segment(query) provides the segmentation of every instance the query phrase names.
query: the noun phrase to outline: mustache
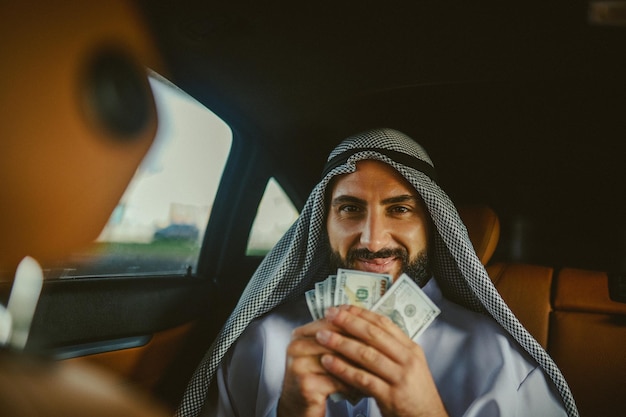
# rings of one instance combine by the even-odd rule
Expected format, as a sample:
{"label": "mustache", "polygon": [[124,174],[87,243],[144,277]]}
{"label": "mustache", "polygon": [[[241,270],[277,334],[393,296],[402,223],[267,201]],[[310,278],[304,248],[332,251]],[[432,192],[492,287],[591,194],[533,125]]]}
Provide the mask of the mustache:
{"label": "mustache", "polygon": [[341,257],[338,251],[331,250],[329,258],[329,266],[331,271],[340,268],[354,269],[356,259],[363,259],[370,260],[380,258],[396,257],[402,260],[402,271],[414,279],[416,283],[421,286],[425,285],[432,275],[430,267],[429,257],[427,250],[423,250],[416,255],[416,259],[410,261],[407,249],[401,248],[387,248],[374,252],[364,248],[358,249],[350,249],[347,253],[345,259]]}
{"label": "mustache", "polygon": [[395,257],[400,258],[406,260],[408,259],[408,253],[405,249],[401,248],[386,248],[373,252],[366,248],[360,248],[356,249],[350,249],[347,255],[347,260],[351,262],[357,259],[363,259],[370,260],[380,258],[384,258]]}

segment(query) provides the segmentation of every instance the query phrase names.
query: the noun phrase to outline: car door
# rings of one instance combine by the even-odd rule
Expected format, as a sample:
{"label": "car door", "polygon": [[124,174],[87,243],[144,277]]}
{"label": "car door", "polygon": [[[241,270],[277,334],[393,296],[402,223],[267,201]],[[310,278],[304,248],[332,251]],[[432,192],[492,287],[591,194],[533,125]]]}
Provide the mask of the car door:
{"label": "car door", "polygon": [[[58,262],[42,264],[45,279],[26,347],[27,352],[48,356],[54,360],[94,363],[110,370],[151,393],[174,409],[193,371],[231,309],[250,276],[266,252],[296,217],[297,212],[271,175],[270,165],[260,146],[236,134],[217,116],[156,73],[152,73],[150,80],[156,99],[160,122],[157,138],[101,234],[92,245]],[[283,224],[258,227],[268,219],[256,219],[257,213],[274,212],[262,209],[263,198],[269,191],[271,200],[287,207],[288,215],[268,220]],[[3,271],[2,296],[5,302],[9,295],[11,271]]]}

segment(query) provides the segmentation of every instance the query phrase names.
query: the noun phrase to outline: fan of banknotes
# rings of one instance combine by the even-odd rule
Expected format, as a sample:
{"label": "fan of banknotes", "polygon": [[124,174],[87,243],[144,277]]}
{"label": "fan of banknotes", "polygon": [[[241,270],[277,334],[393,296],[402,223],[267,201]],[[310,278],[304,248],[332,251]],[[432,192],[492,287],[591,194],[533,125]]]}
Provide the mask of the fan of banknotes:
{"label": "fan of banknotes", "polygon": [[315,284],[315,288],[306,292],[305,296],[307,305],[314,320],[323,318],[326,310],[330,307],[348,304],[361,307],[389,317],[396,324],[410,337],[415,340],[432,322],[439,313],[439,309],[409,276],[402,274],[394,283],[390,275],[343,269],[338,269],[336,275],[330,275],[325,280]]}

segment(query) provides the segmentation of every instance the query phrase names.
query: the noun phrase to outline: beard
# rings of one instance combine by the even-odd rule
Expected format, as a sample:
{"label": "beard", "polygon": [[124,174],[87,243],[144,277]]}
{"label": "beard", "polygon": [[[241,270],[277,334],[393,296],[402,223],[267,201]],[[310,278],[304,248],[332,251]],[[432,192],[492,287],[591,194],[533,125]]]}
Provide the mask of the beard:
{"label": "beard", "polygon": [[402,271],[414,280],[420,287],[424,286],[431,276],[428,253],[426,249],[421,251],[411,260],[406,249],[402,248],[387,249],[383,249],[379,251],[372,252],[365,248],[350,249],[347,254],[346,258],[342,258],[338,252],[331,249],[330,258],[330,267],[332,272],[339,268],[348,269],[355,269],[354,265],[357,259],[367,259],[367,260],[379,258],[395,257],[401,260],[402,264]]}

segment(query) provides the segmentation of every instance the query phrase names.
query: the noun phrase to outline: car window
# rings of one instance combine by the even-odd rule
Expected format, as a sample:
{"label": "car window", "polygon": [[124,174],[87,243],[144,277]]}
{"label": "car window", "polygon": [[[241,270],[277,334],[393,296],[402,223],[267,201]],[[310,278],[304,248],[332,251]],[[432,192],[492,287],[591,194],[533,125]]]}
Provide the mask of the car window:
{"label": "car window", "polygon": [[190,274],[195,272],[204,232],[232,142],[232,133],[229,127],[212,112],[172,84],[156,74],[151,74],[150,83],[153,89],[159,117],[159,128],[154,142],[98,239],[86,250],[75,254],[61,264],[44,266],[47,278],[59,278],[89,276],[160,274]]}
{"label": "car window", "polygon": [[299,213],[285,192],[276,180],[272,177],[268,182],[257,212],[250,234],[246,251],[246,255],[255,256],[263,256],[273,247],[298,217]]}

